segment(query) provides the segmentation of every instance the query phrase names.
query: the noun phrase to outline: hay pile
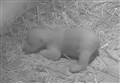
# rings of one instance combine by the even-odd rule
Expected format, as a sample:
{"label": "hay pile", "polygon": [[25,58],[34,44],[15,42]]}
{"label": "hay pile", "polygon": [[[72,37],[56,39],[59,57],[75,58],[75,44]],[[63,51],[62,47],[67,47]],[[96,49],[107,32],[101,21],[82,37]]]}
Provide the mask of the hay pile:
{"label": "hay pile", "polygon": [[[1,59],[0,67],[1,71],[0,73],[1,77],[0,79],[1,83],[111,83],[119,83],[119,77],[120,73],[119,73],[120,51],[120,21],[119,23],[120,15],[120,5],[119,1],[115,0],[62,0],[38,0],[38,3],[34,2],[32,6],[28,6],[22,13],[15,16],[13,20],[3,26],[2,27],[2,34],[0,35],[1,41],[0,45],[2,52],[1,50],[0,61]],[[68,70],[69,65],[73,65],[69,59],[65,59],[63,58],[56,62],[48,60],[40,55],[38,54],[34,55],[36,54],[25,55],[22,51],[22,43],[27,34],[27,30],[33,26],[40,26],[44,25],[51,27],[49,28],[66,28],[72,25],[76,25],[86,27],[87,25],[88,29],[90,29],[94,30],[99,36],[101,39],[101,41],[100,56],[95,59],[89,66],[87,70],[83,72],[75,74],[71,74]]]}

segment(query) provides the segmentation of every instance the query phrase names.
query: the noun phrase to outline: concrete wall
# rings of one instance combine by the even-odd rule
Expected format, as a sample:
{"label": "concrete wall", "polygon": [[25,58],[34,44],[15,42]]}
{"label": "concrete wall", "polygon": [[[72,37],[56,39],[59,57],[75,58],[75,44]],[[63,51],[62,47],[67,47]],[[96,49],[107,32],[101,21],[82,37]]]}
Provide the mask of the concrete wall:
{"label": "concrete wall", "polygon": [[0,7],[0,25],[1,25],[10,20],[13,16],[19,12],[21,12],[26,5],[30,4],[34,1],[36,0],[1,0]]}

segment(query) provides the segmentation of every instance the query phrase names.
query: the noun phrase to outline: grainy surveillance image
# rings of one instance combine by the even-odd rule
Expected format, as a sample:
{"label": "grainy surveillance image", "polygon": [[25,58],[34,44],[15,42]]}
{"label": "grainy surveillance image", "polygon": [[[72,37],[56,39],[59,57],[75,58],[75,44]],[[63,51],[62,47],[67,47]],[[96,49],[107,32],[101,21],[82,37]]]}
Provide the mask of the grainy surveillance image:
{"label": "grainy surveillance image", "polygon": [[120,58],[120,20],[119,22],[120,16],[120,0],[1,0],[0,3],[0,62],[0,83],[119,83],[120,75],[119,69],[120,65],[119,66]]}

